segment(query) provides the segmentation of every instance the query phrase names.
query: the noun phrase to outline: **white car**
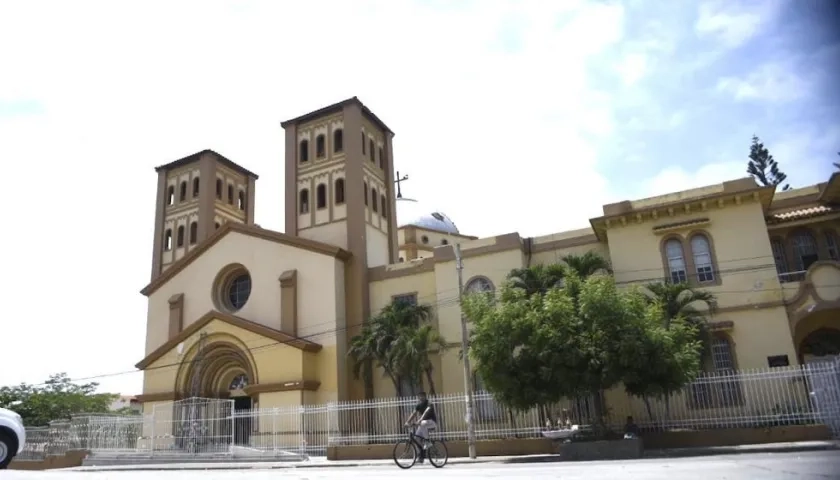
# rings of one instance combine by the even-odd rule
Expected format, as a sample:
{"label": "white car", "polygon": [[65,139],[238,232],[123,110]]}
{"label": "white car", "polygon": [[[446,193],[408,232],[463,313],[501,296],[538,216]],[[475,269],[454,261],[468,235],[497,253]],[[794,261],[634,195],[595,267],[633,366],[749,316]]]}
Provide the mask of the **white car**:
{"label": "white car", "polygon": [[0,470],[5,469],[11,462],[13,458],[23,450],[25,443],[25,428],[21,416],[15,412],[4,408],[0,408]]}

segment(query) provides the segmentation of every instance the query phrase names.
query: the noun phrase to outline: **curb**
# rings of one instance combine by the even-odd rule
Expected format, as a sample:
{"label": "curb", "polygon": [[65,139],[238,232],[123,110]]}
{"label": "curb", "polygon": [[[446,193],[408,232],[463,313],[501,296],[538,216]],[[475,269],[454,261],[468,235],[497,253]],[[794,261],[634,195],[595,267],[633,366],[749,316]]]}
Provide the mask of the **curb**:
{"label": "curb", "polygon": [[[96,472],[139,471],[206,471],[263,470],[377,467],[391,464],[387,460],[360,461],[351,463],[281,464],[260,463],[234,464],[227,465],[223,463],[197,465],[179,464],[135,465],[75,467],[65,469],[61,471]],[[766,453],[789,453],[836,450],[840,449],[840,442],[819,442],[821,443],[782,445],[717,447],[650,450],[644,453],[640,459],[684,458],[723,455],[730,455]],[[484,457],[475,459],[459,458],[451,459],[446,465],[486,464],[491,463],[504,464],[555,463],[578,463],[577,461],[564,459],[558,455],[539,455],[537,456],[509,457]]]}
{"label": "curb", "polygon": [[755,453],[792,453],[814,451],[824,451],[840,449],[838,442],[827,442],[819,444],[775,446],[772,445],[764,447],[747,448],[735,446],[731,447],[723,447],[672,449],[652,450],[644,453],[643,458],[649,458],[653,459],[662,458],[677,458],[722,455],[733,455]]}

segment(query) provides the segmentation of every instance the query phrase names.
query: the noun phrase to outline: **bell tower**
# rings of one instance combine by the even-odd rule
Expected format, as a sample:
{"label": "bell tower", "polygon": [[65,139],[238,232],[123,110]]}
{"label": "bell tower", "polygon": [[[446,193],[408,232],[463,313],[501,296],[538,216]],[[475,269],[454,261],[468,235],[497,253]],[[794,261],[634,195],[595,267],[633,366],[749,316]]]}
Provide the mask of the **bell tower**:
{"label": "bell tower", "polygon": [[[336,318],[336,340],[341,352],[345,352],[347,343],[370,316],[368,268],[396,263],[398,253],[392,141],[394,133],[357,98],[354,97],[281,123],[285,133],[285,233],[338,246],[353,254],[344,267],[344,318]],[[340,398],[358,399],[372,396],[372,390],[362,391],[353,378],[343,354],[339,354],[339,386]]]}
{"label": "bell tower", "polygon": [[151,280],[210,236],[218,228],[226,222],[254,224],[255,182],[258,176],[212,150],[205,150],[155,168],[158,175]]}
{"label": "bell tower", "polygon": [[393,132],[357,98],[349,99],[282,123],[285,133],[285,233],[338,246],[350,251],[366,268],[395,263],[398,256],[392,147]]}

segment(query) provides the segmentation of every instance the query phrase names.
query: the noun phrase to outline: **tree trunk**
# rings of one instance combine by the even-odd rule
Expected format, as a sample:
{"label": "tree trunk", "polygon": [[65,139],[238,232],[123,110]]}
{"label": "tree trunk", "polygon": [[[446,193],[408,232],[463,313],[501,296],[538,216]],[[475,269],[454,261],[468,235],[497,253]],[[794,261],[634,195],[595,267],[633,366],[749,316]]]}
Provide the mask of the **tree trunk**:
{"label": "tree trunk", "polygon": [[[374,398],[373,372],[374,372],[373,362],[369,360],[365,362],[363,367],[364,389],[365,399],[370,400]],[[376,418],[374,409],[367,407],[364,419],[366,423],[366,433],[368,434],[368,438],[372,438],[375,434],[375,426]],[[352,434],[355,432],[349,432]]]}
{"label": "tree trunk", "polygon": [[425,373],[429,388],[429,395],[433,397],[436,396],[436,391],[435,384],[433,378],[433,370],[431,366],[425,368]]}
{"label": "tree trunk", "polygon": [[653,415],[649,397],[646,395],[642,397],[648,414],[651,421],[654,425],[655,427],[655,420]]}
{"label": "tree trunk", "polygon": [[516,426],[516,421],[514,413],[512,409],[507,409],[510,423],[511,429],[514,433],[514,438],[518,438],[518,434]]}
{"label": "tree trunk", "polygon": [[603,390],[599,389],[594,389],[591,394],[594,401],[593,410],[594,410],[596,426],[595,430],[598,437],[602,437],[606,434],[607,430],[605,418],[603,395]]}

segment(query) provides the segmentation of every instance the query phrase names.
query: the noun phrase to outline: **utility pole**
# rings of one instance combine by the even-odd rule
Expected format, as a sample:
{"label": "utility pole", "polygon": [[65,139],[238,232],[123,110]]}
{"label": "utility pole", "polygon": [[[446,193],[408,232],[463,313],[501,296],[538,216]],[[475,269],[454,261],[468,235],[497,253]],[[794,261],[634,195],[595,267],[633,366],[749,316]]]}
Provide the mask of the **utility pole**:
{"label": "utility pole", "polygon": [[467,323],[467,319],[462,306],[462,302],[464,294],[463,275],[462,273],[463,267],[461,255],[460,244],[454,244],[459,294],[459,307],[461,310],[461,327],[465,391],[467,432],[468,440],[468,451],[470,459],[476,459],[476,446],[475,429],[472,416],[474,410],[473,385],[471,379],[472,374],[470,366],[469,355],[469,347]]}

